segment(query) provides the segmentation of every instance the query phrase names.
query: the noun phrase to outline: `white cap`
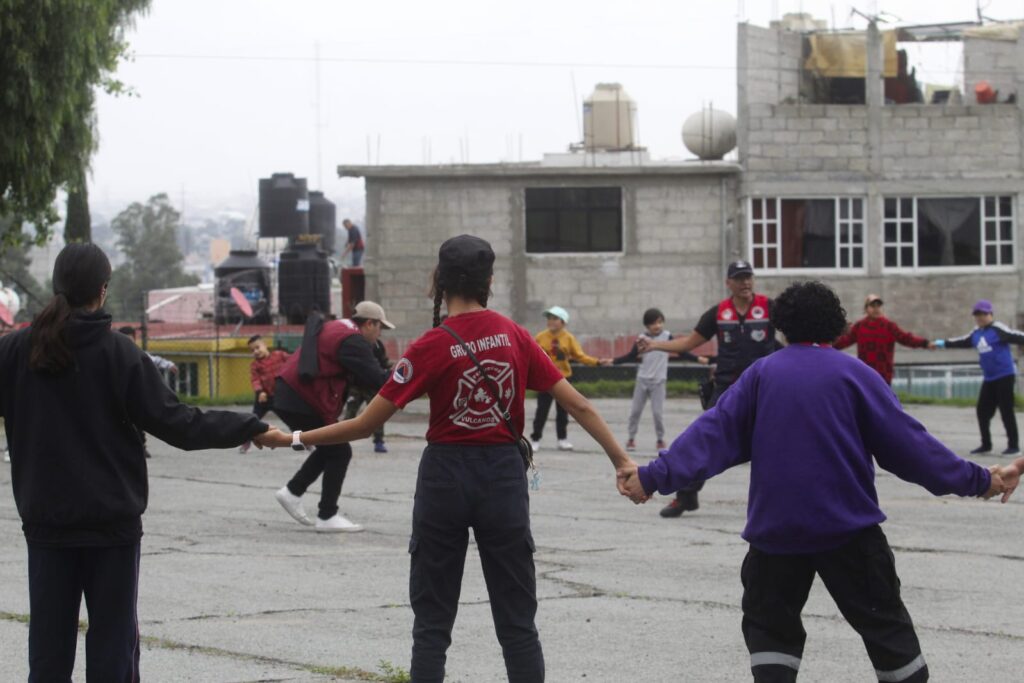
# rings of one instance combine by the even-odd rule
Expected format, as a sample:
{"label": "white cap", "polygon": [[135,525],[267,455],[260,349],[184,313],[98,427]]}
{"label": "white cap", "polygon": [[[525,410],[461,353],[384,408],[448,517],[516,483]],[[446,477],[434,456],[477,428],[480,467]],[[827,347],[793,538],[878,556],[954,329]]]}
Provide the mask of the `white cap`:
{"label": "white cap", "polygon": [[386,318],[384,310],[378,303],[368,300],[357,303],[352,317],[380,321],[383,327],[387,329],[395,329],[395,325],[389,322]]}

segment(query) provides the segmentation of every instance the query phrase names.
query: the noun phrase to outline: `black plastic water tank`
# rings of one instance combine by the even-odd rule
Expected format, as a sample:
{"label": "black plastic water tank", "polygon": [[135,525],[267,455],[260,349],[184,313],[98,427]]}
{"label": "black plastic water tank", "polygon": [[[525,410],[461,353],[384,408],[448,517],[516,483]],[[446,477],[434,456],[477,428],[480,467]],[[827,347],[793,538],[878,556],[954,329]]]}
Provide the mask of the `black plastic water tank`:
{"label": "black plastic water tank", "polygon": [[[215,316],[217,324],[237,323],[242,320],[247,324],[271,324],[271,309],[270,305],[271,287],[271,267],[259,258],[255,250],[232,250],[227,258],[215,267],[214,274],[216,279],[215,292]],[[252,307],[254,315],[246,320],[229,294],[232,287],[238,288],[246,298]]]}
{"label": "black plastic water tank", "polygon": [[310,191],[309,196],[309,222],[310,234],[317,234],[321,235],[320,244],[321,248],[329,255],[333,254],[335,246],[336,224],[336,205],[325,197],[322,191]]}
{"label": "black plastic water tank", "polygon": [[280,254],[278,277],[278,297],[280,313],[286,317],[289,324],[303,324],[311,311],[315,309],[325,314],[330,313],[330,299],[331,269],[327,254],[315,244],[296,243]]}
{"label": "black plastic water tank", "polygon": [[309,197],[306,178],[296,178],[292,173],[274,173],[272,177],[259,180],[259,237],[290,237],[309,232]]}

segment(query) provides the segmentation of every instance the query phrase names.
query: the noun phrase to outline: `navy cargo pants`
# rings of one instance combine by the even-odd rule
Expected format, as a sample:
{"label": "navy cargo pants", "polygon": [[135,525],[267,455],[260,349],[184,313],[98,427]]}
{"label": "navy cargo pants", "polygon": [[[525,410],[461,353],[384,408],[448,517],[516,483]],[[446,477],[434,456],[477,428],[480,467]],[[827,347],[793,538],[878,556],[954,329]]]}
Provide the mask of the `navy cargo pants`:
{"label": "navy cargo pants", "polygon": [[434,683],[444,680],[446,656],[458,607],[468,541],[468,530],[472,527],[489,596],[496,634],[501,645],[509,683],[541,683],[544,679],[544,661],[535,621],[537,607],[533,541],[530,529],[529,504],[524,461],[515,445],[483,446],[429,444],[423,453],[418,473],[409,550],[411,556],[410,597],[414,617],[411,675],[413,683]]}
{"label": "navy cargo pants", "polygon": [[865,529],[840,548],[823,553],[792,555],[768,554],[751,547],[744,561],[741,574],[743,585],[743,633],[751,658],[751,669],[756,683],[791,683],[796,681],[806,636],[800,616],[815,576],[819,576],[845,618],[861,637],[880,683],[922,683],[928,680],[928,672],[911,619],[900,597],[900,586],[891,549],[881,528],[876,525]]}

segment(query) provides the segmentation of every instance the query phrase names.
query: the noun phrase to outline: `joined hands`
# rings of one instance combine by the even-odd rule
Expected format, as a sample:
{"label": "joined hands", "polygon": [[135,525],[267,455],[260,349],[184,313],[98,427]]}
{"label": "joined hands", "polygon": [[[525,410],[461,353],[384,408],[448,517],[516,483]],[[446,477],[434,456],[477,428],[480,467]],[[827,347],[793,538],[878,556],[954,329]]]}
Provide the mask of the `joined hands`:
{"label": "joined hands", "polygon": [[644,490],[638,475],[638,466],[635,461],[629,460],[627,464],[616,469],[616,482],[617,488],[621,495],[628,497],[634,504],[641,504],[646,502],[651,498]]}
{"label": "joined hands", "polygon": [[275,427],[271,427],[265,432],[253,437],[252,441],[260,449],[267,447],[272,449],[278,447],[289,447],[291,444],[291,435],[284,432]]}

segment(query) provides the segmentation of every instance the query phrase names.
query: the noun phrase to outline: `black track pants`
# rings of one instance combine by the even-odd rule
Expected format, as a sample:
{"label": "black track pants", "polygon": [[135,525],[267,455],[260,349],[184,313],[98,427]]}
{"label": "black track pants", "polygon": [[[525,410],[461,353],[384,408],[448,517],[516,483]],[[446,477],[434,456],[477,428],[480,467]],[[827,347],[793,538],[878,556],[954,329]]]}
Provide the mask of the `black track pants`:
{"label": "black track pants", "polygon": [[983,382],[980,390],[976,410],[983,447],[992,448],[992,442],[990,428],[990,422],[998,408],[1007,436],[1007,443],[1009,448],[1019,448],[1018,429],[1014,409],[1014,392],[1016,377],[1013,375],[990,381]]}
{"label": "black track pants", "polygon": [[796,681],[806,636],[801,619],[801,613],[815,576],[819,575],[845,618],[862,638],[879,682],[888,683],[921,683],[928,680],[928,672],[911,619],[900,597],[900,583],[895,570],[894,558],[883,531],[877,525],[865,529],[845,545],[835,550],[816,554],[788,555],[767,554],[751,547],[744,561],[741,575],[744,588],[742,630],[751,658],[751,670],[756,683],[791,683]]}

